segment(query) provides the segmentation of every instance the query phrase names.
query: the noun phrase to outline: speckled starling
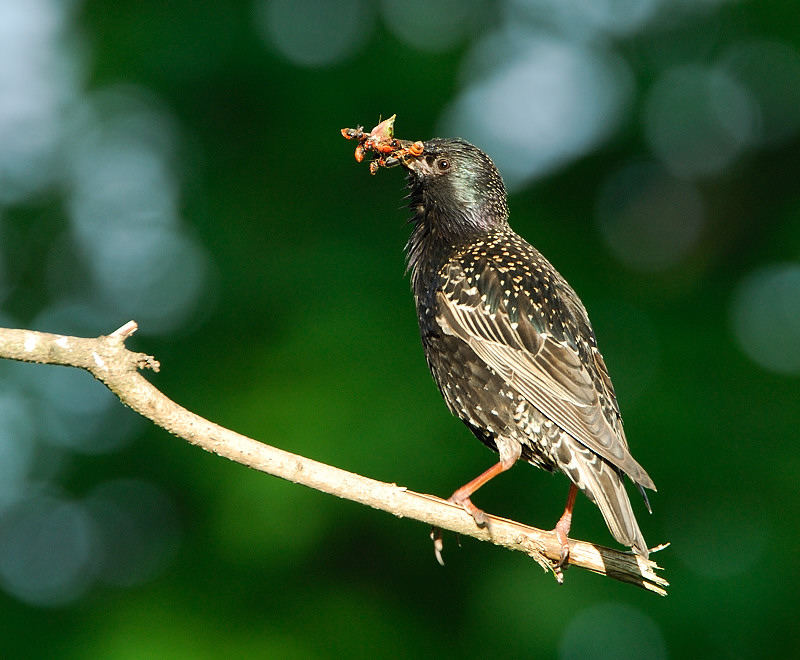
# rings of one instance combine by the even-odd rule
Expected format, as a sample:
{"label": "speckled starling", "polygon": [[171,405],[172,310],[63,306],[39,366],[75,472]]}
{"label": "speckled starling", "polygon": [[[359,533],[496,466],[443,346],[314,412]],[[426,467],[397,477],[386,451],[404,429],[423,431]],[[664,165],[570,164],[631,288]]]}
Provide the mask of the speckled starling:
{"label": "speckled starling", "polygon": [[509,228],[505,184],[487,154],[462,139],[433,139],[425,142],[422,155],[406,152],[398,159],[407,168],[414,227],[406,248],[423,346],[430,370],[448,406],[486,446],[499,453],[499,463],[455,492],[450,500],[463,505],[481,525],[483,514],[469,499],[488,480],[511,467],[520,458],[547,471],[561,470],[572,481],[566,510],[555,528],[562,546],[562,563],[568,554],[567,534],[577,488],[598,506],[613,537],[646,558],[649,552],[632,510],[622,479],[626,474],[640,488],[655,489],[652,479],[630,454],[615,393],[585,309],[575,291],[537,250]]}

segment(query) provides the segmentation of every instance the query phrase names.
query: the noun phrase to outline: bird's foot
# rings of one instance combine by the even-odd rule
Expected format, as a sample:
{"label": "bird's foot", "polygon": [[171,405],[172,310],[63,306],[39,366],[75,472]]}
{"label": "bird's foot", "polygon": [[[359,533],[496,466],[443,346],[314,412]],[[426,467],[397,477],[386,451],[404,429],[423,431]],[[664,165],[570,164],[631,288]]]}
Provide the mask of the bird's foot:
{"label": "bird's foot", "polygon": [[482,528],[487,526],[488,522],[488,518],[484,511],[480,509],[471,502],[470,498],[459,494],[458,490],[447,500],[452,503],[461,506],[467,513],[471,515],[478,526]]}
{"label": "bird's foot", "polygon": [[568,537],[571,525],[573,509],[578,488],[573,482],[570,487],[566,505],[564,511],[555,526],[554,531],[559,541],[561,547],[560,552],[560,558],[556,566],[559,571],[568,562],[570,551]]}
{"label": "bird's foot", "polygon": [[433,542],[435,556],[437,561],[441,566],[445,565],[442,555],[443,547],[442,530],[436,527],[432,527],[430,537]]}
{"label": "bird's foot", "polygon": [[[472,516],[476,524],[482,528],[487,527],[489,521],[487,516],[484,511],[480,509],[471,502],[470,498],[460,494],[457,490],[448,500],[448,501],[461,507]],[[442,556],[443,546],[442,529],[435,527],[431,531],[431,539],[434,545],[434,550],[437,562],[444,567],[444,562]]]}
{"label": "bird's foot", "polygon": [[554,531],[559,541],[561,547],[560,554],[560,558],[557,564],[557,568],[562,568],[567,562],[569,558],[570,550],[569,546],[568,535],[571,525],[572,514],[565,512],[556,524]]}

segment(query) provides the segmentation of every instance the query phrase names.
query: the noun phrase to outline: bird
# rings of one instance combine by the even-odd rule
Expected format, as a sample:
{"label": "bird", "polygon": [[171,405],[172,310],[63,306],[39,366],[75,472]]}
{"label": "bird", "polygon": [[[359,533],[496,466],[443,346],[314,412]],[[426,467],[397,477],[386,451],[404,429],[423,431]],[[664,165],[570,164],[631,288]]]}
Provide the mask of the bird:
{"label": "bird", "polygon": [[[497,167],[486,153],[461,138],[436,138],[423,142],[422,149],[400,150],[388,165],[400,164],[406,169],[411,230],[405,252],[425,356],[432,375],[448,407],[480,441],[498,454],[499,462],[454,492],[449,500],[465,508],[480,526],[486,525],[485,513],[470,501],[475,491],[520,460],[548,471],[565,473],[571,483],[566,506],[554,529],[561,546],[560,566],[569,558],[568,536],[577,490],[597,505],[612,536],[639,556],[648,557],[648,548],[632,509],[624,483],[625,475],[637,486],[651,512],[645,489],[656,490],[652,479],[630,453],[615,391],[584,305],[564,278],[538,250],[510,228],[506,188]],[[441,564],[441,535],[435,552]]]}

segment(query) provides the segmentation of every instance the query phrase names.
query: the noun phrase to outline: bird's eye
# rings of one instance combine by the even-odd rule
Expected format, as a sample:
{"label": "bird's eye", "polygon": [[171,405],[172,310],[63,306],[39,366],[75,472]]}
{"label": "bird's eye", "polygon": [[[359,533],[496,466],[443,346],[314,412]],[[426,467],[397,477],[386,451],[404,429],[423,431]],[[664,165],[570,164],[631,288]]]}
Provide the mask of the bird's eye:
{"label": "bird's eye", "polygon": [[450,167],[450,163],[447,159],[441,158],[437,161],[437,166],[440,171],[445,171],[449,169]]}

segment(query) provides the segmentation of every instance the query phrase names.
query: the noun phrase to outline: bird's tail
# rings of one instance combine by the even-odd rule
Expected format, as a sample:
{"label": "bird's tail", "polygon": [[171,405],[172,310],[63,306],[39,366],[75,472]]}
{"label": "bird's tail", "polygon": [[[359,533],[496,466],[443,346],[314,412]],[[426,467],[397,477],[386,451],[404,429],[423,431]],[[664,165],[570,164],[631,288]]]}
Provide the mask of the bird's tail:
{"label": "bird's tail", "polygon": [[565,471],[579,488],[598,506],[611,533],[618,542],[631,547],[636,554],[648,558],[649,551],[633,512],[620,471],[590,450],[573,440],[572,446],[573,460]]}

